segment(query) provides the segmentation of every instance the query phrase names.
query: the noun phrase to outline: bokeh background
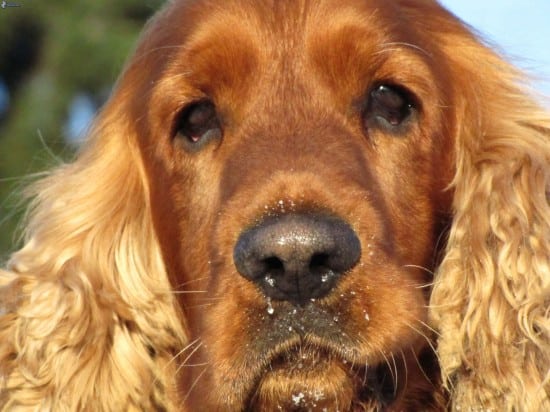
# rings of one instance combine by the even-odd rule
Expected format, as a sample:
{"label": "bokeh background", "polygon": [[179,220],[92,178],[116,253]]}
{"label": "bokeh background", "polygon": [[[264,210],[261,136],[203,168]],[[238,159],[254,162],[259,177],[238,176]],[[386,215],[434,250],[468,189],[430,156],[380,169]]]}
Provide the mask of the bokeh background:
{"label": "bokeh background", "polygon": [[21,189],[34,179],[36,174],[63,160],[70,159],[84,134],[87,123],[107,97],[114,82],[135,42],[139,32],[148,18],[159,8],[164,0],[8,0],[9,4],[21,6],[0,8],[0,263],[18,243],[19,231],[14,230],[22,217]]}
{"label": "bokeh background", "polygon": [[[73,156],[93,115],[108,96],[112,86],[135,42],[144,22],[162,5],[162,0],[11,0],[7,3],[17,7],[0,7],[0,263],[17,247],[19,230],[15,230],[24,210],[19,192],[42,171]],[[514,62],[535,76],[535,89],[550,96],[550,59],[548,43],[550,36],[550,0],[441,0],[445,5],[477,29],[490,42],[497,45]]]}

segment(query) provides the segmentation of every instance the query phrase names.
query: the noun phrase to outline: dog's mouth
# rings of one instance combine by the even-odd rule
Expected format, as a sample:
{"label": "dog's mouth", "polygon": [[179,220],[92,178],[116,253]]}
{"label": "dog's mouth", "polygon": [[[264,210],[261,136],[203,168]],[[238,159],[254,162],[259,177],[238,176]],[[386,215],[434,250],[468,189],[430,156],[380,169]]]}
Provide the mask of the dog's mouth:
{"label": "dog's mouth", "polygon": [[261,317],[266,322],[257,325],[262,337],[249,347],[248,354],[253,354],[247,363],[255,365],[255,381],[247,387],[248,397],[246,411],[340,411],[344,412],[367,411],[387,411],[399,396],[403,388],[405,366],[401,357],[376,352],[368,356],[360,337],[346,329],[348,315],[345,310],[318,304],[298,308],[285,304],[280,304],[266,317]]}
{"label": "dog's mouth", "polygon": [[265,368],[249,398],[247,411],[386,411],[398,395],[399,387],[394,383],[398,380],[396,364],[392,367],[384,363],[374,366],[359,364],[352,360],[344,358],[333,350],[321,346],[305,344],[297,344],[280,351]]}

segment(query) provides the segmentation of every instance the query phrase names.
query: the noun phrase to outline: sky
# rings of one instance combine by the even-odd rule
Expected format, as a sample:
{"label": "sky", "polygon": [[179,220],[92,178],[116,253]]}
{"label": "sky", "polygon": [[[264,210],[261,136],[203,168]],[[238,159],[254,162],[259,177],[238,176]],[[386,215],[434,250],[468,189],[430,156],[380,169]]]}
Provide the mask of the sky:
{"label": "sky", "polygon": [[475,28],[492,44],[496,44],[510,61],[526,71],[537,79],[535,86],[538,91],[547,96],[549,100],[545,102],[546,107],[550,107],[550,0],[439,0],[442,4],[463,20]]}

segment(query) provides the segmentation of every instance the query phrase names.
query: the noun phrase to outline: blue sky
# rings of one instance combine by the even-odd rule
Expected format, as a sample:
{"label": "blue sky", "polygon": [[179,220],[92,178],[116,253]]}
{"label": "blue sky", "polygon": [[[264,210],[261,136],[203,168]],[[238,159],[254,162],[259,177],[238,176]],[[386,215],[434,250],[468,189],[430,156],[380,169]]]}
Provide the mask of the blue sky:
{"label": "blue sky", "polygon": [[[442,4],[463,20],[475,28],[488,40],[493,44],[497,44],[508,59],[538,79],[535,85],[538,90],[550,98],[550,0],[439,0]],[[550,107],[550,99],[545,105]]]}

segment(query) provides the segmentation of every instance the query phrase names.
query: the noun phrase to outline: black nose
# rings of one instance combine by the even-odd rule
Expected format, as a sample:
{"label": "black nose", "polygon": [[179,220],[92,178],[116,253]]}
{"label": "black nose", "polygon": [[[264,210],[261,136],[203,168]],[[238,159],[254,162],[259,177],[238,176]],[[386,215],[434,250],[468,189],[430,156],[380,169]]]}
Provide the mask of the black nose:
{"label": "black nose", "polygon": [[299,214],[289,214],[267,219],[241,234],[234,248],[234,261],[237,269],[241,275],[257,284],[268,297],[292,302],[296,304],[304,304],[310,299],[323,297],[328,294],[343,274],[354,266],[360,258],[361,250],[360,242],[354,231],[346,222],[332,216]]}

